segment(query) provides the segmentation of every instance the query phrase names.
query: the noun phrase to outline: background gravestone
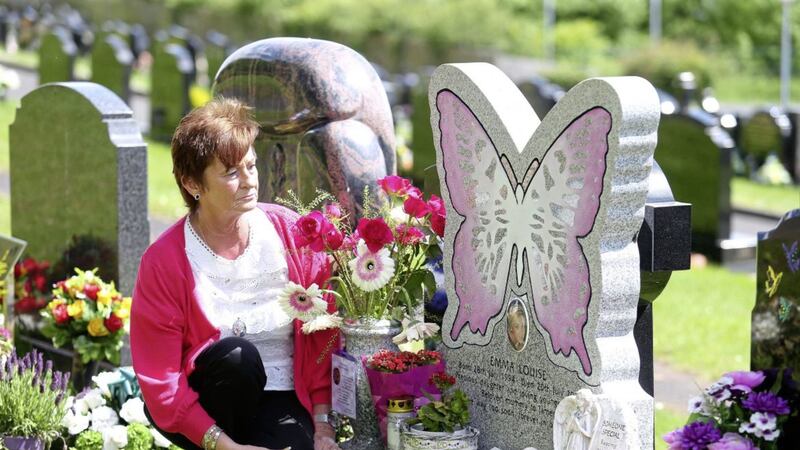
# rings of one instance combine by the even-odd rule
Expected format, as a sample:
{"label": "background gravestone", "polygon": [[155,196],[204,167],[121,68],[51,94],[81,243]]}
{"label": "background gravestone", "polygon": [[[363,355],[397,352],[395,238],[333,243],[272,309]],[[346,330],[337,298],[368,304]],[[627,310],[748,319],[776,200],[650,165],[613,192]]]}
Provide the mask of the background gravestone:
{"label": "background gravestone", "polygon": [[791,132],[791,124],[787,115],[783,114],[776,106],[768,110],[756,112],[742,124],[739,139],[739,148],[752,173],[762,165],[769,154],[773,154],[779,157],[784,166],[790,174],[794,171],[793,164],[793,155],[789,154],[791,149],[789,145]]}
{"label": "background gravestone", "polygon": [[536,113],[540,118],[545,116],[550,110],[564,94],[564,90],[559,86],[541,77],[532,77],[518,84],[520,90],[529,102]]}
{"label": "background gravestone", "polygon": [[[482,432],[481,448],[552,448],[554,412],[560,400],[583,388],[608,396],[636,413],[641,448],[652,448],[653,400],[638,384],[639,359],[633,332],[638,306],[640,259],[635,237],[642,224],[659,114],[659,102],[654,88],[643,79],[630,77],[587,80],[568,92],[541,122],[513,83],[495,67],[487,64],[442,65],[434,74],[429,90],[439,173],[448,214],[443,257],[449,302],[441,329],[449,366],[473,400],[474,423]],[[520,339],[508,330],[509,308],[522,303],[527,329],[521,350],[513,345]]]}
{"label": "background gravestone", "polygon": [[153,65],[151,71],[151,135],[157,139],[164,140],[170,140],[180,120],[191,108],[189,90],[193,82],[194,64],[191,54],[186,48],[178,44],[170,42],[155,42],[153,52]]}
{"label": "background gravestone", "polygon": [[[422,78],[411,90],[411,110],[412,132],[411,149],[413,157],[413,163],[412,170],[402,174],[412,179],[416,186],[423,186],[427,168],[436,164],[436,153],[433,141],[433,134],[430,125],[430,108],[427,89],[429,76]],[[436,180],[438,185],[438,176]]]}
{"label": "background gravestone", "polygon": [[61,27],[56,27],[49,33],[45,34],[42,38],[38,53],[39,55],[39,84],[41,85],[52,82],[69,81],[74,80],[74,61],[77,55],[78,49],[69,31]]}
{"label": "background gravestone", "polygon": [[751,366],[753,370],[788,367],[800,372],[800,208],[787,213],[773,230],[759,233],[758,240],[756,286],[756,302],[752,313],[751,336]]}
{"label": "background gravestone", "polygon": [[[14,235],[29,242],[28,253],[33,258],[48,260],[55,266],[78,236],[87,251],[97,251],[99,246],[109,248],[117,263],[100,271],[100,276],[108,280],[116,280],[121,292],[130,296],[135,281],[140,257],[149,242],[149,226],[147,218],[146,147],[129,107],[107,88],[93,83],[73,82],[43,86],[23,97],[10,130],[11,227]],[[66,272],[72,272],[71,261],[65,261]],[[69,258],[82,259],[73,249]]]}
{"label": "background gravestone", "polygon": [[230,42],[227,36],[221,33],[214,31],[209,31],[206,35],[207,44],[205,47],[205,53],[207,64],[207,69],[208,79],[213,81],[219,69],[222,65],[226,58],[230,53]]}
{"label": "background gravestone", "polygon": [[360,55],[348,47],[328,41],[291,38],[274,38],[255,42],[241,48],[228,57],[219,71],[213,87],[213,95],[240,99],[253,108],[261,130],[255,146],[258,156],[260,185],[259,200],[268,202],[292,189],[305,201],[313,199],[318,188],[332,192],[346,209],[358,215],[364,186],[374,187],[377,179],[395,173],[395,140],[391,111],[380,80],[371,65]]}
{"label": "background gravestone", "polygon": [[130,99],[130,79],[133,61],[133,54],[123,38],[115,34],[109,34],[94,45],[91,56],[92,74],[92,82],[103,85],[115,93],[124,101],[128,103]]}
{"label": "background gravestone", "polygon": [[14,327],[14,300],[15,296],[14,287],[14,267],[26,246],[26,242],[12,237],[0,234],[0,302],[4,308],[0,308],[0,315],[4,316],[0,323],[0,327],[4,327],[11,332],[13,337]]}
{"label": "background gravestone", "polygon": [[693,204],[692,225],[692,249],[718,259],[724,258],[722,242],[731,239],[731,226],[730,222],[731,206],[730,199],[731,159],[735,146],[729,135],[719,127],[717,119],[704,112],[697,110],[690,110],[685,113],[663,115],[658,132],[658,142],[655,152],[655,156],[670,183],[675,199]]}

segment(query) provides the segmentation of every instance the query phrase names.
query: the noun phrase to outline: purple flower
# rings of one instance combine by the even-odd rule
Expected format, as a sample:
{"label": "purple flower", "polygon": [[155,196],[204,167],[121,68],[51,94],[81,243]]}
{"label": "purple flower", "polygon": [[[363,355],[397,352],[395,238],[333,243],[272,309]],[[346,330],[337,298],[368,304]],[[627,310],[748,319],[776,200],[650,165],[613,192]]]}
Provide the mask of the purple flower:
{"label": "purple flower", "polygon": [[718,442],[713,443],[708,446],[708,450],[759,450],[749,439],[738,434],[729,432],[724,434]]}
{"label": "purple flower", "polygon": [[664,442],[668,444],[668,450],[682,450],[681,443],[682,434],[683,428],[679,428],[663,436],[662,438]]}
{"label": "purple flower", "polygon": [[680,443],[682,449],[689,450],[706,450],[708,445],[718,441],[721,437],[721,433],[716,427],[714,423],[708,422],[694,422],[687,425],[681,430]]}
{"label": "purple flower", "polygon": [[11,340],[11,335],[9,330],[1,326],[0,327],[0,338],[2,338],[9,341]]}
{"label": "purple flower", "polygon": [[778,415],[785,415],[790,413],[790,409],[787,401],[771,392],[751,392],[742,403],[743,406],[751,411],[758,412],[772,413]]}
{"label": "purple flower", "polygon": [[761,371],[752,372],[748,371],[737,371],[726,373],[725,376],[734,379],[730,389],[737,390],[748,393],[763,383],[766,377]]}

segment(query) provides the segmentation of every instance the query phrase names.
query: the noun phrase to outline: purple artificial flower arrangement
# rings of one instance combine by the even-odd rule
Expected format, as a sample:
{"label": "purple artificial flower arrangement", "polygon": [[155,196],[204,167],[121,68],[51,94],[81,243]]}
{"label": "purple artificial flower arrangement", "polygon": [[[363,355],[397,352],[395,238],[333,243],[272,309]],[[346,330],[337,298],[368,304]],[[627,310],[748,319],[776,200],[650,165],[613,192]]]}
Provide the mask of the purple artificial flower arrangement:
{"label": "purple artificial flower arrangement", "polygon": [[775,371],[765,372],[729,372],[705,390],[701,396],[690,399],[689,404],[690,417],[686,425],[667,434],[663,438],[671,450],[772,450],[782,448],[779,442],[794,438],[785,436],[798,420],[797,408],[798,392],[791,370],[787,369],[782,372]]}

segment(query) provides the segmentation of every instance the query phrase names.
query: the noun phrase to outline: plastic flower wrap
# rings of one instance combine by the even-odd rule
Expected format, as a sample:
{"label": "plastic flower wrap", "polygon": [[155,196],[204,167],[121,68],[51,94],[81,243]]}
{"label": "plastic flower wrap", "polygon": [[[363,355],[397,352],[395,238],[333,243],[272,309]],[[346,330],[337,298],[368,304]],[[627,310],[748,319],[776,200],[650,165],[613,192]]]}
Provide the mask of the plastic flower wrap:
{"label": "plastic flower wrap", "polygon": [[131,298],[122,296],[116,289],[113,282],[106,283],[94,274],[96,270],[86,271],[75,269],[77,275],[57,283],[52,292],[53,298],[42,312],[45,322],[41,332],[46,336],[50,337],[57,348],[70,344],[81,357],[83,363],[106,359],[115,364],[119,364],[119,351],[122,346],[122,337],[127,332],[131,303]]}
{"label": "plastic flower wrap", "polygon": [[764,372],[729,372],[705,390],[702,395],[689,400],[688,409],[690,415],[687,425],[671,432],[663,437],[670,450],[697,449],[724,450],[736,449],[747,450],[765,450],[783,448],[780,443],[785,433],[796,429],[798,418],[796,401],[799,397],[796,383],[792,378],[791,369],[780,372],[776,371]]}
{"label": "plastic flower wrap", "polygon": [[435,286],[434,277],[425,265],[431,253],[438,250],[438,239],[444,234],[445,210],[442,199],[432,194],[426,201],[422,192],[407,179],[396,176],[388,176],[378,181],[381,196],[386,199],[377,208],[369,189],[364,191],[363,216],[357,223],[348,220],[330,194],[318,190],[318,197],[306,206],[290,191],[289,200],[277,199],[282,203],[298,211],[302,215],[292,229],[295,245],[302,250],[326,254],[333,263],[334,276],[330,280],[332,288],[336,290],[338,308],[345,320],[394,318],[398,320],[410,316],[427,296],[433,293]]}

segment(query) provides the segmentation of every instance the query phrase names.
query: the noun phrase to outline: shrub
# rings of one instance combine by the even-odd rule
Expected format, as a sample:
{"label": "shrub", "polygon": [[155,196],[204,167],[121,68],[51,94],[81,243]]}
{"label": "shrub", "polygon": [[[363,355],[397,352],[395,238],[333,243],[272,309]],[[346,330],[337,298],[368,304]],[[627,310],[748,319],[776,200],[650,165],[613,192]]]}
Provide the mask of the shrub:
{"label": "shrub", "polygon": [[712,69],[712,64],[704,53],[692,44],[666,41],[659,45],[644,48],[623,59],[624,72],[629,75],[637,75],[647,79],[655,86],[668,92],[674,96],[679,97],[681,91],[677,83],[677,75],[682,72],[692,72],[695,76],[698,91],[713,84]]}

